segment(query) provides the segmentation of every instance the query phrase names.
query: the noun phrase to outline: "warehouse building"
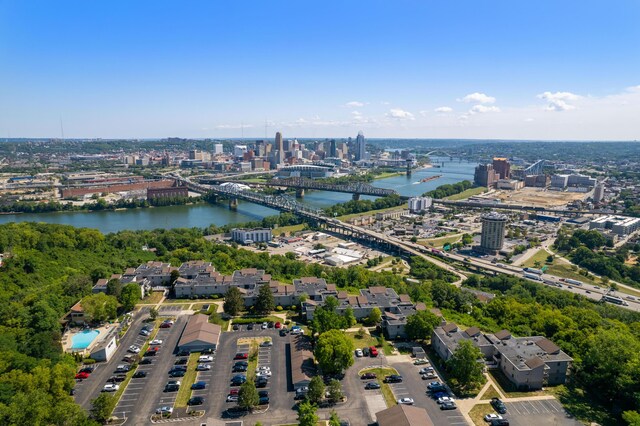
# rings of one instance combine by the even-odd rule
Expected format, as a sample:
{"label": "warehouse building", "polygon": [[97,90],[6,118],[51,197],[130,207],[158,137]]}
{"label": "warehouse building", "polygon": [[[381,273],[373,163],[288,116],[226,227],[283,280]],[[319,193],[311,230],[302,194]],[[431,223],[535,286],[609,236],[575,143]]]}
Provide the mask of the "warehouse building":
{"label": "warehouse building", "polygon": [[178,345],[178,350],[185,350],[191,352],[195,352],[202,351],[206,349],[216,350],[218,345],[221,332],[221,327],[216,324],[212,324],[208,322],[208,316],[203,314],[196,314],[190,318],[183,332]]}

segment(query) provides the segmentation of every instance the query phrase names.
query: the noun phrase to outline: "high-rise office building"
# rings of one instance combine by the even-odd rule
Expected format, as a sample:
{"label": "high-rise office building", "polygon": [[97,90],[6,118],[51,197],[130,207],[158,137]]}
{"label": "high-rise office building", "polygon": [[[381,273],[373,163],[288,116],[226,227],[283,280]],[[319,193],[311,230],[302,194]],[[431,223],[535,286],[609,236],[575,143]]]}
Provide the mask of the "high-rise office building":
{"label": "high-rise office building", "polygon": [[222,154],[223,152],[223,144],[214,144],[213,149],[214,147],[214,154]]}
{"label": "high-rise office building", "polygon": [[604,198],[604,184],[602,183],[598,183],[595,187],[593,197],[594,202],[601,202]]}
{"label": "high-rise office building", "polygon": [[364,136],[362,131],[360,131],[357,136],[356,141],[356,153],[355,157],[356,161],[363,160],[367,159],[366,158],[366,144]]}
{"label": "high-rise office building", "polygon": [[488,187],[492,187],[499,178],[499,176],[494,169],[492,164],[480,164],[475,168],[474,179],[474,183],[479,186]]}
{"label": "high-rise office building", "polygon": [[504,239],[507,216],[496,212],[492,212],[482,216],[481,219],[482,223],[481,242],[479,247],[480,251],[491,253],[496,253],[502,249],[504,243]]}
{"label": "high-rise office building", "polygon": [[282,134],[279,132],[277,132],[275,138],[276,158],[277,163],[276,164],[280,165],[284,163],[285,153],[283,142]]}
{"label": "high-rise office building", "polygon": [[495,172],[499,175],[499,179],[510,179],[510,165],[509,161],[505,158],[493,157],[493,168]]}
{"label": "high-rise office building", "polygon": [[335,139],[331,139],[329,145],[330,146],[329,153],[329,157],[333,158],[337,157],[337,144]]}

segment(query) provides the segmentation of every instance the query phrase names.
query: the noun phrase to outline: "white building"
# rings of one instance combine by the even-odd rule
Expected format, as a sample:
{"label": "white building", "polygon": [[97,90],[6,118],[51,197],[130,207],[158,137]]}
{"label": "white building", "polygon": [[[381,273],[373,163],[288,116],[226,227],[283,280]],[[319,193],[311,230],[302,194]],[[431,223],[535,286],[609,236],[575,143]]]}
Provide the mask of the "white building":
{"label": "white building", "polygon": [[432,205],[432,197],[414,197],[409,199],[408,205],[409,207],[409,211],[414,214],[422,213],[428,210]]}
{"label": "white building", "polygon": [[272,230],[269,228],[245,229],[239,229],[235,228],[237,229],[232,229],[231,234],[233,241],[245,244],[247,243],[266,242],[270,242],[272,239]]}
{"label": "white building", "polygon": [[215,155],[224,153],[223,152],[223,144],[214,144],[213,149],[214,147],[213,152]]}
{"label": "white building", "polygon": [[234,156],[238,158],[242,158],[247,151],[247,146],[245,145],[235,145],[234,148]]}
{"label": "white building", "polygon": [[564,189],[567,185],[569,175],[553,175],[551,178],[551,185],[550,183],[551,188],[560,189]]}
{"label": "white building", "polygon": [[627,217],[621,216],[610,215],[600,217],[591,221],[589,225],[589,229],[611,229],[612,232],[618,235],[628,235],[640,229],[640,218]]}

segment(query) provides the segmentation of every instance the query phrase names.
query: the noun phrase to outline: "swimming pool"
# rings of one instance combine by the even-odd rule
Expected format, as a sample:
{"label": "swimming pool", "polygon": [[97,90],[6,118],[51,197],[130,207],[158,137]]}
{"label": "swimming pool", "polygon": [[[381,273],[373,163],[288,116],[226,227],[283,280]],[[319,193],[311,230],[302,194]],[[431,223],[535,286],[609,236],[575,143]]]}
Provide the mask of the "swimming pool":
{"label": "swimming pool", "polygon": [[92,343],[94,339],[98,336],[99,332],[98,330],[84,330],[83,332],[77,333],[72,336],[72,349],[85,349]]}

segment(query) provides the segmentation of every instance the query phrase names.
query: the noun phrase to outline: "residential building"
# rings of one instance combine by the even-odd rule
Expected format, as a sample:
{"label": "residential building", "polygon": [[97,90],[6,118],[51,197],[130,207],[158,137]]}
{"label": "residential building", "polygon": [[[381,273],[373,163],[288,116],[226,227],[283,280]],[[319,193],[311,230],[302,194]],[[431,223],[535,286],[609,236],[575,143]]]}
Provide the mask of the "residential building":
{"label": "residential building", "polygon": [[499,174],[495,171],[492,164],[480,164],[475,168],[474,179],[474,183],[479,186],[488,187],[492,187],[499,178]]}
{"label": "residential building", "polygon": [[213,151],[214,155],[218,155],[223,153],[223,144],[218,143],[213,145]]}
{"label": "residential building", "polygon": [[114,354],[117,348],[118,337],[119,329],[115,327],[112,327],[97,345],[91,349],[90,356],[93,359],[99,362],[108,362],[113,354]]}
{"label": "residential building", "polygon": [[536,390],[548,385],[555,385],[565,383],[568,369],[572,359],[551,341],[542,336],[524,337],[513,337],[509,331],[503,330],[495,334],[484,334],[475,326],[462,331],[456,324],[450,323],[434,328],[431,338],[432,346],[438,355],[444,360],[449,360],[462,340],[469,341],[480,350],[489,366],[493,366],[500,369],[505,376],[520,390]]}
{"label": "residential building", "polygon": [[605,190],[604,183],[598,183],[595,187],[593,195],[593,201],[597,203],[598,203],[604,200],[604,192]]}
{"label": "residential building", "polygon": [[376,213],[375,218],[377,221],[381,220],[398,219],[404,215],[405,215],[409,212],[406,210],[390,210],[392,211],[388,211],[380,212]]}
{"label": "residential building", "polygon": [[551,188],[562,190],[567,187],[567,186],[569,175],[562,175],[556,174],[551,177]]}
{"label": "residential building", "polygon": [[289,356],[292,381],[294,390],[309,386],[312,377],[316,372],[311,343],[304,335],[297,335],[290,334],[288,347],[290,352]]}
{"label": "residential building", "polygon": [[414,197],[409,199],[408,204],[409,209],[410,213],[417,214],[423,213],[427,211],[432,205],[432,201],[433,201],[431,197]]}
{"label": "residential building", "polygon": [[231,230],[231,237],[233,241],[238,242],[244,244],[250,244],[260,242],[270,242],[272,239],[272,230],[269,228],[241,229],[235,228]]}
{"label": "residential building", "polygon": [[487,253],[496,253],[503,249],[505,231],[507,216],[496,212],[492,212],[481,216],[482,225],[481,240],[480,246],[476,247],[481,251]]}

